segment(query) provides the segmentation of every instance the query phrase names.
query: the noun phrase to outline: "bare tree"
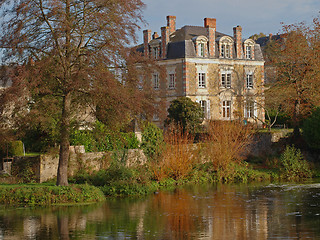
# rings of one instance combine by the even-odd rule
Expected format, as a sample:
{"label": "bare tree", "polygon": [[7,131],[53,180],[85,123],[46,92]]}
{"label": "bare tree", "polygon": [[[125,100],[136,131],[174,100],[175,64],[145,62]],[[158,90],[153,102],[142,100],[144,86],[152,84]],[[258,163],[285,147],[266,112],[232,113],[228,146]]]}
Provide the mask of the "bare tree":
{"label": "bare tree", "polygon": [[[13,85],[10,91],[11,97],[16,94],[16,99],[24,98],[25,102],[35,104],[30,109],[38,112],[38,117],[49,111],[55,112],[59,119],[59,135],[60,147],[57,185],[68,185],[67,172],[69,153],[69,135],[74,122],[79,121],[79,115],[98,104],[106,105],[127,117],[126,109],[135,112],[142,108],[143,103],[141,100],[143,93],[136,90],[137,76],[128,70],[138,70],[127,65],[133,64],[137,56],[133,58],[127,51],[127,47],[135,38],[135,33],[142,21],[141,11],[144,5],[141,0],[2,0],[0,3],[3,23],[1,28],[0,43],[4,51],[4,60],[18,63],[17,73],[12,76]],[[42,104],[40,109],[39,104],[40,98]]]}

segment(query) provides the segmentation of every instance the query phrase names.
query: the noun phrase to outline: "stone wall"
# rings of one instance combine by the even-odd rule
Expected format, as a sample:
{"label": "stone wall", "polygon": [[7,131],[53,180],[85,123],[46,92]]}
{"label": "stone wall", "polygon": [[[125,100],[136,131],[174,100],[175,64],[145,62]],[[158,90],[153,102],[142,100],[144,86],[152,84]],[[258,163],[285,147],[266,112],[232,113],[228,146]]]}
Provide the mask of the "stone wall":
{"label": "stone wall", "polygon": [[[121,151],[113,153],[109,152],[82,153],[71,151],[70,154],[68,172],[68,176],[72,176],[80,170],[84,170],[88,172],[98,171],[103,169],[107,169],[110,164],[111,160],[115,158],[122,162],[127,166],[132,166],[138,164],[143,164],[146,162],[146,158],[141,149],[131,149],[133,150]],[[35,180],[40,183],[54,178],[57,176],[57,172],[59,160],[58,154],[43,154],[39,156],[29,157],[15,157],[12,166],[12,174],[17,176],[22,172],[27,169],[33,171]]]}

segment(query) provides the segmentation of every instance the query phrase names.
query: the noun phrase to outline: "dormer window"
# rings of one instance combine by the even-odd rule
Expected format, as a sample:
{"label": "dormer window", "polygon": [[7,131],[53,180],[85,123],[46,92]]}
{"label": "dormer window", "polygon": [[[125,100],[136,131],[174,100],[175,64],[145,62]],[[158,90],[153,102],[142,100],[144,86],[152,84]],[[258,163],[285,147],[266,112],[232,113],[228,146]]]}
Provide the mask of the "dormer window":
{"label": "dormer window", "polygon": [[251,54],[251,46],[246,46],[245,49],[245,54],[246,52],[245,56],[246,54],[246,59],[251,59],[252,55]]}
{"label": "dormer window", "polygon": [[158,47],[154,47],[153,50],[153,55],[155,59],[158,59],[159,57],[159,48]]}
{"label": "dormer window", "polygon": [[198,53],[200,57],[204,57],[204,49],[205,51],[204,46],[204,42],[203,44],[202,42],[198,44]]}
{"label": "dormer window", "polygon": [[245,59],[254,59],[254,46],[255,42],[251,39],[247,39],[244,43]]}
{"label": "dormer window", "polygon": [[194,38],[193,39],[195,46],[196,53],[198,57],[206,57],[207,55],[207,45],[208,41],[207,37],[203,36],[199,36]]}
{"label": "dormer window", "polygon": [[151,56],[155,59],[159,59],[160,57],[160,45],[161,41],[158,39],[152,39],[154,40],[150,41],[149,46],[150,44],[150,48]]}
{"label": "dormer window", "polygon": [[221,58],[232,58],[232,50],[233,42],[232,38],[231,38],[227,36],[223,36],[225,37],[221,37],[219,41],[220,55]]}

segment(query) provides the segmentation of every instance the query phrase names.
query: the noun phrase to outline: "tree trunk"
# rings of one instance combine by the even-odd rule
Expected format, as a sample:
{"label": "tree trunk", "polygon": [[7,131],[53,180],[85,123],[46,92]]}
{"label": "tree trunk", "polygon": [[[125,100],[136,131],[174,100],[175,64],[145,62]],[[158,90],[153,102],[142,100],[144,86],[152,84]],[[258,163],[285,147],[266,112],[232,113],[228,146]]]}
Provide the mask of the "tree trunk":
{"label": "tree trunk", "polygon": [[300,100],[296,100],[295,103],[294,109],[293,122],[293,129],[294,127],[293,135],[294,139],[299,139],[300,137],[299,121],[300,119],[299,120],[300,114]]}
{"label": "tree trunk", "polygon": [[60,130],[61,137],[60,146],[59,159],[59,163],[57,175],[57,185],[66,186],[68,185],[68,170],[69,150],[70,144],[69,140],[70,130],[70,122],[71,100],[71,96],[69,92],[63,99],[63,105],[62,118]]}

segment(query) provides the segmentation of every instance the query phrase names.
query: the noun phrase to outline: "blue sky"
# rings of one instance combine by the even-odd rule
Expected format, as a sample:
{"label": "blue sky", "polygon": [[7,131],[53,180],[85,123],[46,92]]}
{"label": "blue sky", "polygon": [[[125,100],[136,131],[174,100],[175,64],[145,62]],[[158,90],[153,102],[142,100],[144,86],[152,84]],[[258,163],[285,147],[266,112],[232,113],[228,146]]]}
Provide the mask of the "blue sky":
{"label": "blue sky", "polygon": [[166,15],[173,15],[177,17],[176,23],[178,28],[187,25],[203,26],[203,19],[206,17],[217,19],[217,31],[232,35],[234,26],[241,25],[243,29],[243,37],[248,37],[256,33],[262,32],[268,35],[269,33],[276,34],[281,30],[281,22],[287,24],[296,23],[304,21],[308,23],[315,17],[319,16],[320,6],[320,0],[231,0],[142,0],[146,5],[144,12],[144,18],[148,24],[147,26],[142,26],[141,32],[138,33],[139,42],[142,43],[142,29],[151,29],[151,31],[160,33],[160,28],[166,25]]}

